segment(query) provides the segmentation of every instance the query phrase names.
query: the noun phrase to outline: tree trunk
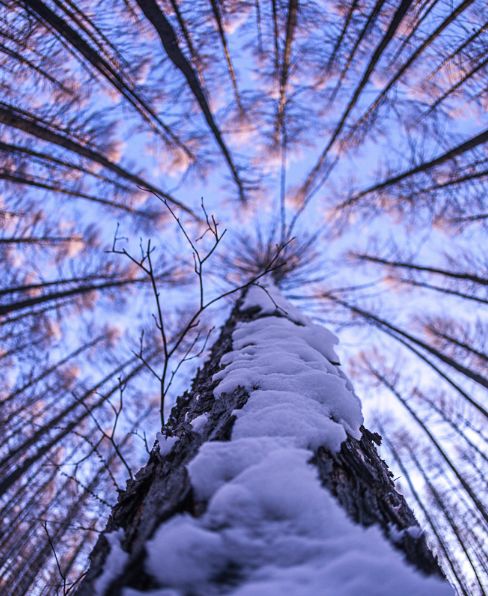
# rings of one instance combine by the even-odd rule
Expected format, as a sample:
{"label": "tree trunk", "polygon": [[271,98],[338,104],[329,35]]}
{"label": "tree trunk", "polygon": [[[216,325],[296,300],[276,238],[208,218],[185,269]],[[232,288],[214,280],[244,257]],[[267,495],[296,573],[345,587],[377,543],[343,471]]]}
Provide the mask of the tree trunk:
{"label": "tree trunk", "polygon": [[[159,436],[148,462],[128,485],[112,512],[105,532],[99,539],[91,555],[91,565],[78,590],[79,595],[119,594],[128,587],[144,592],[160,588],[173,588],[172,594],[282,594],[294,587],[293,595],[341,594],[330,582],[360,581],[353,594],[367,594],[370,562],[361,563],[357,557],[368,556],[384,567],[385,586],[377,586],[376,594],[449,594],[450,590],[404,497],[395,489],[391,473],[376,451],[382,438],[359,425],[345,433],[347,413],[342,417],[327,400],[334,399],[326,395],[325,402],[331,413],[325,422],[345,434],[334,449],[330,434],[322,442],[311,439],[305,450],[301,430],[294,429],[291,416],[284,425],[280,419],[288,406],[299,423],[302,405],[307,403],[297,391],[297,403],[279,403],[275,428],[243,435],[242,427],[264,394],[293,395],[288,390],[302,372],[286,371],[286,391],[273,391],[274,367],[278,373],[294,363],[272,354],[276,337],[271,337],[269,358],[263,357],[256,366],[262,335],[266,338],[267,329],[290,329],[290,337],[281,336],[283,348],[298,357],[299,368],[312,356],[323,359],[328,373],[348,394],[338,398],[356,400],[350,384],[335,361],[333,352],[319,343],[329,334],[303,317],[278,294],[273,294],[273,307],[263,306],[263,296],[254,303],[249,294],[239,299],[211,351],[209,359],[196,376],[189,391],[179,397],[163,433],[170,439]],[[270,475],[255,481],[248,503],[239,492],[223,502],[239,520],[227,521],[223,511],[220,522],[210,521],[212,507],[215,515],[215,495],[239,485],[239,480],[260,467],[255,450],[274,440],[284,451],[307,455],[302,465],[309,477],[294,474],[287,463],[271,467]],[[326,524],[342,520],[340,540],[334,543],[349,556],[346,573],[328,571],[331,558],[338,557],[328,546],[315,567],[303,559],[298,562],[305,575],[289,579],[296,563],[285,560],[307,536],[320,526],[322,514],[333,516]],[[193,532],[209,534],[217,540],[227,532],[244,531],[248,548],[242,552],[230,539],[229,550],[212,552],[205,541],[184,543],[190,525]],[[214,494],[202,496],[215,476],[214,460],[207,455],[220,448],[223,482]],[[151,557],[168,566],[168,553],[175,567],[182,566],[184,578],[164,577],[154,567]],[[232,453],[225,451],[247,441],[246,466],[239,462],[241,475],[232,470]],[[254,497],[263,507],[268,488],[273,495],[267,518],[254,518]],[[252,326],[258,324],[261,329],[244,349],[236,347]],[[308,353],[294,334],[314,331],[306,336],[313,350]],[[293,528],[309,511],[312,529]],[[416,587],[400,578],[406,569],[419,583]],[[381,562],[380,545],[397,563]],[[180,523],[181,529],[165,538],[165,530],[175,523]],[[154,553],[160,536],[168,551]],[[310,557],[316,557],[322,546],[313,541]],[[287,552],[281,541],[292,536],[293,544]],[[237,384],[229,380],[234,373],[243,377]],[[239,369],[236,356],[245,359],[244,368]],[[276,573],[268,583],[261,579],[268,573]],[[258,426],[266,417],[265,410],[258,414]],[[324,502],[314,509],[317,492]],[[286,484],[280,486],[276,476],[283,475]],[[311,477],[316,485],[306,492]],[[312,575],[320,583],[307,583]],[[197,465],[204,452],[208,459]],[[311,390],[304,380],[304,393]],[[269,538],[261,544],[262,532]],[[258,370],[268,367],[260,378]],[[254,294],[265,291],[252,287]],[[281,528],[276,534],[273,524]]]}

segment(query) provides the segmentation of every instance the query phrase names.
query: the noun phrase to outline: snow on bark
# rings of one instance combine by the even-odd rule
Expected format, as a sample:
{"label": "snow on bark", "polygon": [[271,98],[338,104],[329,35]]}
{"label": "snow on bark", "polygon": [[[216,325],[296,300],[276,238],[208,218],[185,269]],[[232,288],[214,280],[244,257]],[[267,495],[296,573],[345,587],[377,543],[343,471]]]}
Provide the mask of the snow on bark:
{"label": "snow on bark", "polygon": [[[361,406],[350,383],[337,365],[334,335],[311,322],[286,301],[270,283],[265,288],[253,287],[242,302],[232,329],[232,345],[223,350],[212,378],[212,409],[184,412],[183,404],[193,409],[201,394],[197,392],[180,405],[180,438],[158,435],[159,451],[153,457],[153,468],[143,474],[133,488],[134,503],[126,511],[123,499],[114,515],[115,526],[121,519],[128,527],[126,545],[137,551],[114,592],[129,595],[148,593],[170,596],[230,594],[234,596],[323,595],[412,595],[439,596],[453,593],[448,584],[441,578],[413,516],[401,496],[396,493],[387,472],[362,424]],[[176,502],[145,519],[141,509],[155,508],[154,501],[163,498],[156,489],[164,475],[159,469],[172,459],[182,462],[168,472],[162,486]],[[120,569],[110,571],[111,557],[105,553],[102,578],[120,574]],[[146,539],[135,548],[141,529],[145,524]],[[398,550],[386,537],[393,533],[399,540]],[[141,490],[146,474],[151,488]],[[142,519],[136,528],[128,516]],[[407,563],[404,552],[416,566]]]}
{"label": "snow on bark", "polygon": [[111,583],[123,570],[129,558],[128,553],[122,550],[120,542],[123,537],[123,529],[116,530],[118,531],[105,534],[105,536],[110,546],[110,551],[107,558],[102,575],[98,577],[94,585],[95,594],[105,594]]}
{"label": "snow on bark", "polygon": [[331,451],[339,450],[348,433],[359,439],[362,420],[360,404],[350,384],[330,361],[337,358],[333,351],[334,335],[300,317],[285,318],[292,309],[281,297],[278,301],[276,289],[268,286],[266,290],[257,287],[243,304],[243,308],[260,307],[262,312],[271,316],[238,324],[232,336],[234,349],[220,360],[225,368],[213,377],[220,382],[214,393],[216,399],[241,387],[249,391],[249,400],[235,413],[237,417],[230,440],[205,443],[187,468],[197,498],[207,503],[205,514],[199,517],[180,515],[161,525],[147,547],[146,569],[161,585],[175,589],[177,594],[220,594],[223,590],[214,581],[230,568],[236,569],[235,588],[227,588],[226,593],[242,596],[261,595],[371,594],[431,596],[452,593],[443,580],[425,577],[404,562],[402,555],[389,544],[376,526],[366,529],[352,522],[334,498],[321,487],[316,470],[309,462],[315,449],[322,445]]}

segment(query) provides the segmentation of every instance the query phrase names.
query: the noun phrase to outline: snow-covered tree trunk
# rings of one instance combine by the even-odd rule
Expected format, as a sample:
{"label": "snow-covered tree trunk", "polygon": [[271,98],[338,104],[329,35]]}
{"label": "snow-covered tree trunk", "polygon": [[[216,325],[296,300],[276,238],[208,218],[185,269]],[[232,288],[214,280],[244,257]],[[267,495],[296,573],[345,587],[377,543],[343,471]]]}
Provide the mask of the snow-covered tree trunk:
{"label": "snow-covered tree trunk", "polygon": [[168,595],[195,595],[230,594],[242,596],[348,594],[440,595],[452,593],[426,544],[425,538],[403,496],[395,488],[391,474],[375,449],[381,438],[362,427],[361,406],[334,353],[335,336],[314,324],[283,299],[272,284],[265,289],[253,285],[237,303],[216,342],[204,367],[198,372],[190,390],[180,397],[147,463],[121,496],[92,554],[90,568],[79,589],[79,594],[135,594],[147,592]]}

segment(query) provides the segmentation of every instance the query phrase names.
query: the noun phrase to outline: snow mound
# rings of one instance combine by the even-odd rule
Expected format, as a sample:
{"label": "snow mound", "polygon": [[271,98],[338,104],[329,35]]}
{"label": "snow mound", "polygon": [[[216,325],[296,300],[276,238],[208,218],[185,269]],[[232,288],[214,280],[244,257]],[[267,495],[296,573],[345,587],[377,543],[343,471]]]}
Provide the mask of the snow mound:
{"label": "snow mound", "polygon": [[206,413],[202,413],[202,414],[194,418],[191,422],[192,430],[197,433],[201,433],[204,427],[208,420],[208,414]]}
{"label": "snow mound", "polygon": [[225,367],[212,378],[220,382],[213,394],[218,398],[241,387],[250,392],[249,400],[241,410],[236,412],[237,418],[233,433],[234,438],[269,436],[287,437],[295,446],[315,449],[321,445],[337,452],[348,434],[360,439],[360,427],[363,421],[360,402],[347,379],[333,362],[338,360],[332,346],[338,341],[332,333],[310,322],[305,325],[299,325],[281,315],[239,323],[233,333],[233,350],[222,357],[221,363]]}
{"label": "snow mound", "polygon": [[248,289],[245,297],[241,306],[241,310],[244,311],[253,308],[260,308],[262,314],[280,314],[299,324],[306,324],[310,322],[309,318],[305,316],[295,307],[285,299],[273,283],[268,279],[257,284],[251,285]]}
{"label": "snow mound", "polygon": [[169,454],[174,446],[178,441],[178,437],[174,436],[167,436],[157,432],[156,439],[158,442],[160,455],[163,457]]}
{"label": "snow mound", "polygon": [[[376,526],[366,529],[352,522],[334,498],[320,486],[315,467],[307,463],[311,455],[308,450],[285,447],[282,438],[262,440],[243,439],[206,445],[190,468],[192,482],[199,496],[209,499],[207,511],[199,518],[183,514],[161,525],[147,547],[148,555],[146,569],[161,585],[174,590],[181,596],[189,593],[201,596],[224,594],[235,596],[279,596],[292,594],[298,596],[444,596],[453,592],[446,583],[436,578],[427,578],[405,563],[401,554],[388,543]],[[209,477],[203,471],[210,462]]]}
{"label": "snow mound", "polygon": [[105,536],[110,546],[110,550],[104,565],[104,570],[101,576],[97,578],[94,584],[94,590],[96,595],[103,595],[112,582],[124,569],[129,557],[128,553],[121,549],[121,541],[123,537],[123,529],[118,529],[117,531],[106,533]]}

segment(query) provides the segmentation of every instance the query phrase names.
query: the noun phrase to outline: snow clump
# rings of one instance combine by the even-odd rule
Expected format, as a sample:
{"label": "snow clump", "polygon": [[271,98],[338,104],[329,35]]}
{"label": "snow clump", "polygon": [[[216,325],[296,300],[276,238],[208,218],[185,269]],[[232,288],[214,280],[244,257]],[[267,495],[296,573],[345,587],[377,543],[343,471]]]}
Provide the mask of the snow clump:
{"label": "snow clump", "polygon": [[96,579],[94,586],[96,596],[105,594],[107,589],[113,581],[124,569],[129,557],[128,553],[121,548],[121,541],[123,537],[123,529],[121,527],[116,531],[104,534],[110,546],[110,551],[105,562],[104,570],[101,576]]}

